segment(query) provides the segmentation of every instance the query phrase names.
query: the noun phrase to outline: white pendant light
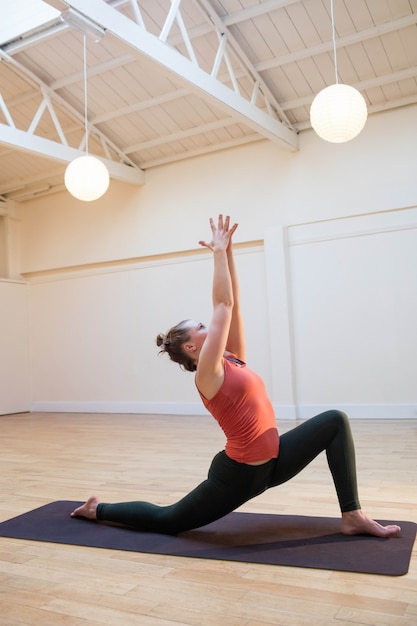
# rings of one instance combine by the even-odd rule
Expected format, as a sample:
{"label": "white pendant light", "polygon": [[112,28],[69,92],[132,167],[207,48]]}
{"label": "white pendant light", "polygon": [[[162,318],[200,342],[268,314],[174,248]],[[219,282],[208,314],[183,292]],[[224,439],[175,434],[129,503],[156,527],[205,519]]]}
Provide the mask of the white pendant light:
{"label": "white pendant light", "polygon": [[341,143],[351,140],[359,134],[365,125],[367,118],[367,109],[365,101],[360,92],[351,86],[344,84],[337,83],[325,88],[316,95],[311,106],[310,112],[310,116],[312,127],[321,138],[327,141],[335,143]]}
{"label": "white pendant light", "polygon": [[97,199],[103,195],[107,190],[109,185],[109,173],[105,165],[97,158],[89,155],[85,155],[77,158],[68,164],[66,169],[64,179],[67,190],[76,198],[83,201],[92,201]]}
{"label": "white pendant light", "polygon": [[331,0],[331,15],[336,83],[323,89],[315,96],[310,109],[310,119],[312,127],[321,138],[331,143],[343,143],[356,137],[362,131],[367,119],[367,108],[365,100],[359,91],[351,86],[339,83],[338,79],[333,4],[333,0]]}
{"label": "white pendant light", "polygon": [[64,178],[66,187],[70,194],[76,198],[83,201],[92,201],[98,199],[107,191],[109,184],[109,173],[105,165],[97,158],[88,154],[88,131],[87,108],[87,79],[86,56],[86,36],[83,34],[84,70],[84,80],[85,128],[86,154],[70,162],[66,169]]}

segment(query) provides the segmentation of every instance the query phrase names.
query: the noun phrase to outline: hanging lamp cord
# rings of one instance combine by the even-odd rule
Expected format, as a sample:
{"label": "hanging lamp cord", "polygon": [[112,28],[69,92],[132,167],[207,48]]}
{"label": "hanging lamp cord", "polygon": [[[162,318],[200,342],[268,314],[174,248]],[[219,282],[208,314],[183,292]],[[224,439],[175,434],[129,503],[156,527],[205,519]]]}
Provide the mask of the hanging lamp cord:
{"label": "hanging lamp cord", "polygon": [[86,154],[88,157],[88,122],[87,113],[88,109],[87,102],[87,58],[86,60],[87,54],[87,49],[86,36],[84,33],[83,38],[83,62],[84,84],[84,108],[85,130],[85,138],[86,136],[85,142]]}
{"label": "hanging lamp cord", "polygon": [[336,84],[338,84],[339,80],[338,79],[338,71],[337,60],[336,49],[335,30],[334,15],[334,11],[333,0],[330,0],[331,19],[332,29],[333,52],[334,56],[335,76],[336,80]]}

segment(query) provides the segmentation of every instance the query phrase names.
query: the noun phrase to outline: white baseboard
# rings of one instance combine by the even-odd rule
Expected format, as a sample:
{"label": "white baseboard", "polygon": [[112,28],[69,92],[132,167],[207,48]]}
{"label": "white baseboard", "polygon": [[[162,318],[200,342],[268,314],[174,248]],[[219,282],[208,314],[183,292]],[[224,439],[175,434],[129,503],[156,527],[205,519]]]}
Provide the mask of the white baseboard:
{"label": "white baseboard", "polygon": [[35,401],[31,403],[31,411],[36,412],[81,413],[150,414],[173,415],[207,415],[208,413],[205,408],[201,403],[160,403],[154,402],[94,401],[81,402],[67,401]]}
{"label": "white baseboard", "polygon": [[[208,413],[202,403],[165,403],[143,402],[106,402],[102,401],[86,402],[60,401],[33,401],[30,408],[31,412],[86,413],[156,414],[165,415],[207,415]],[[304,420],[325,411],[332,409],[338,409],[343,411],[352,419],[360,418],[365,419],[417,419],[417,404],[387,404],[317,405],[302,405],[297,407],[293,405],[283,405],[273,404],[277,420]]]}
{"label": "white baseboard", "polygon": [[328,410],[334,409],[338,409],[345,412],[350,419],[417,419],[417,404],[341,404],[337,405],[304,405],[297,407],[297,418],[303,420]]}

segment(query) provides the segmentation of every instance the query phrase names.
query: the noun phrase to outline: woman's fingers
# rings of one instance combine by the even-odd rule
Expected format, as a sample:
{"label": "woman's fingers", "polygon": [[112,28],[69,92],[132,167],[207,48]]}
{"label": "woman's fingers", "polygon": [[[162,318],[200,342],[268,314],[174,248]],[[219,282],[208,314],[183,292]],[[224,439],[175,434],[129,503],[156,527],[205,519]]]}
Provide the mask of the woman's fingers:
{"label": "woman's fingers", "polygon": [[[230,228],[230,216],[228,215],[224,216],[223,214],[219,214],[218,219],[218,230],[220,231],[224,231],[229,232]],[[214,225],[214,221],[211,217],[210,220],[210,224],[213,231]],[[233,233],[237,226],[237,224],[234,224],[231,230],[231,234]]]}
{"label": "woman's fingers", "polygon": [[209,218],[209,221],[212,232],[212,238],[211,242],[207,242],[202,240],[198,241],[199,245],[207,247],[213,250],[213,246],[222,241],[224,242],[226,238],[228,243],[229,242],[238,225],[236,222],[230,229],[230,215],[223,216],[223,214],[219,214],[218,219],[217,228],[213,218]]}

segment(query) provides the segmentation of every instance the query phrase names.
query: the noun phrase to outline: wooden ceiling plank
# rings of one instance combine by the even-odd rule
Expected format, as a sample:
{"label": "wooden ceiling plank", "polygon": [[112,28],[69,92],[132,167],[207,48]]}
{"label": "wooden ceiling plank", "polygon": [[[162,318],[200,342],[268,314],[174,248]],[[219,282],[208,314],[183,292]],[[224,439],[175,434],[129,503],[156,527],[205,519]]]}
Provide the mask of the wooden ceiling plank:
{"label": "wooden ceiling plank", "polygon": [[[417,24],[417,13],[413,13],[403,18],[362,31],[353,33],[347,36],[336,39],[337,48],[345,47],[354,43],[359,43],[375,37],[379,37],[382,34],[408,27],[408,26]],[[256,64],[257,71],[263,71],[279,65],[282,65],[327,52],[333,50],[333,42],[329,40],[315,46],[310,46],[280,57],[260,62]]]}

